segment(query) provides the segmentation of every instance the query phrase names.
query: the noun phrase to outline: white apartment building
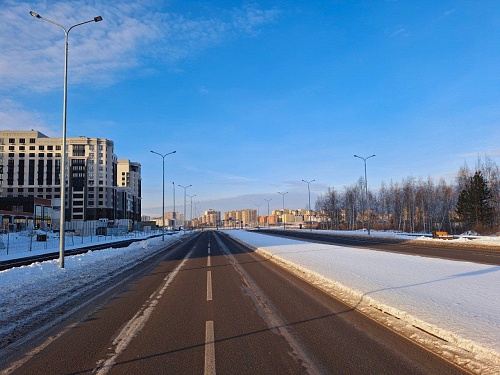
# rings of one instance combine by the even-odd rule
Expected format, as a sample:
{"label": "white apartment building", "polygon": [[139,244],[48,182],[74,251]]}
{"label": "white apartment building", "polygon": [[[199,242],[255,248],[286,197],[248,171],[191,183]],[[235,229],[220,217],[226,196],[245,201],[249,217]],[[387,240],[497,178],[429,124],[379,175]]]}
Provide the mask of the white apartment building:
{"label": "white apartment building", "polygon": [[141,167],[140,163],[132,162],[127,159],[117,159],[117,175],[118,179],[117,183],[118,187],[117,200],[117,215],[119,218],[130,219],[135,222],[140,221],[141,205]]}
{"label": "white apartment building", "polygon": [[[129,218],[124,212],[119,212],[118,195],[117,171],[118,161],[114,151],[114,142],[104,138],[92,138],[82,136],[67,138],[67,154],[65,198],[66,202],[66,217],[68,221]],[[0,197],[12,197],[33,196],[39,198],[51,199],[54,206],[59,206],[61,197],[60,184],[62,138],[51,138],[35,130],[23,131],[1,130],[0,135]],[[120,180],[120,187],[124,187],[133,201],[125,203],[125,207],[133,208],[135,220],[140,220],[140,163],[122,162],[120,171],[124,171],[128,168],[130,185],[122,185]]]}

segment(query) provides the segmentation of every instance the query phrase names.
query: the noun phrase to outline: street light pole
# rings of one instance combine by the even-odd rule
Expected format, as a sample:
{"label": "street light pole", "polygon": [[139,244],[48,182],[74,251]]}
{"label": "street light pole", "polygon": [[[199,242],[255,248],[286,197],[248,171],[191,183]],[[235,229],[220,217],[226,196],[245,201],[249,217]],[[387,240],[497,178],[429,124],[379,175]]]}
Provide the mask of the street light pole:
{"label": "street light pole", "polygon": [[175,193],[175,182],[172,182],[173,188],[173,229],[175,232],[176,222],[176,210]]}
{"label": "street light pole", "polygon": [[67,101],[67,81],[68,59],[68,40],[69,32],[74,28],[81,25],[92,22],[98,22],[103,20],[101,16],[94,17],[93,19],[73,25],[66,30],[62,25],[51,20],[45,18],[41,16],[36,12],[30,11],[30,15],[36,18],[44,20],[61,28],[65,34],[65,49],[64,72],[63,99],[62,140],[61,170],[60,193],[60,232],[59,255],[59,267],[64,268],[65,235],[65,208],[66,210],[65,199],[66,173],[66,135]]}
{"label": "street light pole", "polygon": [[183,188],[184,190],[184,210],[183,225],[184,231],[185,233],[186,215],[186,192],[187,188],[191,187],[192,185],[185,186],[179,185],[178,186]]}
{"label": "street light pole", "polygon": [[173,151],[169,153],[167,153],[163,155],[159,153],[154,151],[149,151],[152,153],[158,155],[163,158],[162,159],[162,241],[164,241],[165,227],[165,175],[165,157],[168,155],[176,153],[176,151]]}
{"label": "street light pole", "polygon": [[286,229],[285,214],[285,198],[284,198],[287,193],[288,195],[288,192],[278,192],[278,194],[281,194],[283,199],[283,213],[282,218],[284,231]]}
{"label": "street light pole", "polygon": [[193,200],[192,202],[193,197],[197,196],[195,195],[188,195],[186,196],[190,197],[190,220],[191,226],[192,228],[193,212]]}
{"label": "street light pole", "polygon": [[[367,175],[366,160],[370,158],[375,157],[375,155],[372,155],[367,157],[363,157],[356,155],[353,156],[362,159],[364,162],[365,183],[365,194],[366,206],[368,206],[368,199],[367,180]],[[369,236],[370,234],[370,219],[369,217],[367,218],[368,222],[367,226],[368,234]],[[363,214],[363,222],[364,220],[365,212],[364,203],[362,208]]]}
{"label": "street light pole", "polygon": [[196,228],[198,228],[198,224],[199,220],[198,222],[197,211],[197,205],[201,202],[195,202],[193,203],[195,207],[194,210],[194,216],[196,217],[197,223]]}
{"label": "street light pole", "polygon": [[310,188],[310,183],[314,182],[316,180],[307,181],[303,179],[302,181],[306,183],[307,183],[308,189],[308,202],[309,218],[309,222],[311,232],[312,230],[312,226],[310,210],[311,212],[311,205]]}
{"label": "street light pole", "polygon": [[267,224],[268,230],[270,226],[269,219],[270,221],[270,217],[269,202],[273,199],[264,199],[267,203],[268,209],[267,222],[268,226]]}

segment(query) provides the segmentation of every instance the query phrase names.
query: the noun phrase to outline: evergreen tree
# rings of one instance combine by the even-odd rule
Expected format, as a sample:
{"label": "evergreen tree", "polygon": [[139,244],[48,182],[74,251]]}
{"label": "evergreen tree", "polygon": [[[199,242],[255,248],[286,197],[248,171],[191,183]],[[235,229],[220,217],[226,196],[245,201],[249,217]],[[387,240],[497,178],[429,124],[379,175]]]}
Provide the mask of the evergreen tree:
{"label": "evergreen tree", "polygon": [[456,212],[460,219],[470,229],[481,225],[491,227],[493,223],[494,214],[492,206],[492,193],[485,179],[482,175],[480,171],[476,171],[474,176],[470,177],[465,185],[458,198],[456,209]]}

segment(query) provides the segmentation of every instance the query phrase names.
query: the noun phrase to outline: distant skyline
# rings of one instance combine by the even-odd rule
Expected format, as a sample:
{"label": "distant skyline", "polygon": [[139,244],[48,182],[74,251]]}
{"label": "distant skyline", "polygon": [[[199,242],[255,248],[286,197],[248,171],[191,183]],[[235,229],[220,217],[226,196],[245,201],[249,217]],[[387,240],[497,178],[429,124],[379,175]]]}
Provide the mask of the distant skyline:
{"label": "distant skyline", "polygon": [[[368,185],[373,191],[384,183],[411,177],[451,180],[465,163],[474,168],[477,158],[487,156],[500,165],[500,45],[500,1],[336,1],[163,1],[24,1],[3,0],[0,5],[0,129],[25,130],[34,129],[52,137],[61,137],[64,36],[62,29],[29,15],[32,10],[67,27],[100,15],[104,21],[75,27],[69,34],[69,59],[67,135],[109,138],[114,141],[116,156],[142,164],[143,215],[162,215],[162,159],[150,150],[163,154],[176,150],[165,158],[165,210],[172,210],[172,183],[191,186],[187,194],[196,195],[198,213],[210,209],[223,211],[260,207],[261,214],[267,214],[267,199],[271,199],[270,210],[282,208],[282,198],[277,191],[289,191],[285,198],[287,208],[307,208],[307,184],[301,180],[311,181],[311,205],[329,186],[339,189],[356,183],[364,174],[363,161],[353,156],[377,155],[367,161]],[[176,211],[183,211],[183,189],[176,188]]]}

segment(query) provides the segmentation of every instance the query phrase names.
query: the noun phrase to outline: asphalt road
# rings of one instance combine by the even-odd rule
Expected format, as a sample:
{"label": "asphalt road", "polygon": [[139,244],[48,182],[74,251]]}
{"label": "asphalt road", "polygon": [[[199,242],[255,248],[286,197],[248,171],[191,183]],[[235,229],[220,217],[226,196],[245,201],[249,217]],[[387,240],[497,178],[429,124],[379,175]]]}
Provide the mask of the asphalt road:
{"label": "asphalt road", "polygon": [[437,245],[421,244],[402,239],[394,238],[382,238],[374,236],[370,237],[365,235],[357,237],[329,234],[306,230],[266,230],[258,230],[259,233],[279,236],[302,240],[332,244],[336,245],[351,246],[411,255],[414,255],[480,263],[492,265],[500,265],[500,251],[492,249],[481,249],[474,245],[473,241],[468,245],[462,244],[456,245],[445,240],[438,240],[440,241]]}
{"label": "asphalt road", "polygon": [[3,374],[216,374],[462,374],[459,369],[305,283],[219,232],[206,231],[195,234],[192,239],[171,249],[136,273],[129,283],[112,291],[90,309],[67,318],[65,322],[54,327],[9,355],[9,363],[2,363]]}

